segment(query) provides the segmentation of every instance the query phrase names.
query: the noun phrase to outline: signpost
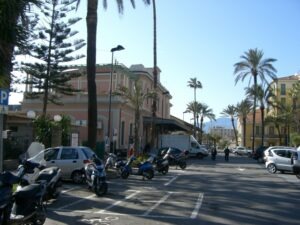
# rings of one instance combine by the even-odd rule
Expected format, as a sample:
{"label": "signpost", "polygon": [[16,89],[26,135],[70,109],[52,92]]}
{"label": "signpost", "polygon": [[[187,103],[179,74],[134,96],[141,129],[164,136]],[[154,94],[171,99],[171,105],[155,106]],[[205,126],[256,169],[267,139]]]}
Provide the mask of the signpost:
{"label": "signpost", "polygon": [[[3,117],[4,111],[5,110],[1,109],[0,116],[0,172],[4,171],[3,170]],[[10,90],[4,89],[0,89],[0,106],[4,107],[3,108],[8,105],[9,91]]]}

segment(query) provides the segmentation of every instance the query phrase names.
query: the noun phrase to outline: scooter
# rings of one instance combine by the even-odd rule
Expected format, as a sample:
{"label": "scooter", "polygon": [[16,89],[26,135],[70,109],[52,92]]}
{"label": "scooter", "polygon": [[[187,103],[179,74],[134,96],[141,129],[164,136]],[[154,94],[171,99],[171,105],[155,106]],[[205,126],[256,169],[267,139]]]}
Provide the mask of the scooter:
{"label": "scooter", "polygon": [[148,161],[153,164],[155,165],[155,170],[156,170],[164,175],[168,173],[169,168],[169,164],[168,157],[167,155],[163,155],[165,156],[161,159],[156,158],[158,157],[152,155],[152,156],[149,157]]}
{"label": "scooter", "polygon": [[93,156],[93,158],[91,162],[86,164],[84,170],[85,177],[86,183],[87,183],[89,188],[93,190],[96,194],[98,196],[102,196],[107,193],[108,189],[108,185],[106,181],[106,174],[103,163],[102,163],[100,159],[95,156]]}
{"label": "scooter", "polygon": [[[154,171],[152,163],[148,162],[150,161],[146,161],[142,163],[141,162],[138,166],[138,169],[135,175],[139,175],[143,176],[143,181],[145,177],[150,180],[151,179],[154,177]],[[132,166],[131,166],[133,161],[137,159],[136,158],[135,156],[131,156],[123,167],[121,167],[121,176],[123,179],[127,179],[131,173],[132,175],[133,173]]]}
{"label": "scooter", "polygon": [[46,191],[46,182],[42,181],[38,183],[30,184],[18,189],[13,193],[13,185],[19,183],[22,177],[15,175],[10,172],[4,172],[0,174],[0,193],[1,191],[0,200],[0,225],[22,225],[26,224],[41,225],[45,223],[46,218],[45,207],[43,201],[43,197]]}
{"label": "scooter", "polygon": [[60,189],[62,185],[61,178],[61,169],[57,167],[53,167],[45,168],[45,166],[41,163],[31,162],[33,161],[27,160],[23,160],[21,164],[19,166],[17,171],[18,175],[21,179],[17,188],[22,188],[30,184],[38,183],[42,181],[46,181],[46,187],[47,187],[45,195],[43,197],[44,201],[47,201],[51,199],[57,199],[60,193]]}
{"label": "scooter", "polygon": [[[169,163],[169,165],[173,165],[173,166],[175,165],[177,169],[177,165],[178,166],[183,170],[185,169],[187,165],[186,160],[184,156],[175,156],[171,154],[171,150],[169,149],[165,155],[164,157],[166,157],[168,159]],[[184,154],[188,154],[187,152]]]}

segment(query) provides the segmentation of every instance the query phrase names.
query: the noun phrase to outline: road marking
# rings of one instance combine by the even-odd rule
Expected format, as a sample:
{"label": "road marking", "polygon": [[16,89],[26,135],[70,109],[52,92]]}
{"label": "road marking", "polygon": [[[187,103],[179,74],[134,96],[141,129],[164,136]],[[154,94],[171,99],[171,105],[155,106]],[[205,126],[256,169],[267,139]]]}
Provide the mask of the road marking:
{"label": "road marking", "polygon": [[174,180],[178,178],[178,176],[176,176],[171,179],[171,180],[164,184],[164,186],[167,186],[171,184]]}
{"label": "road marking", "polygon": [[146,211],[143,215],[143,216],[147,216],[148,215],[157,207],[162,203],[165,202],[172,193],[173,192],[168,192],[168,194],[164,195],[158,202]]}
{"label": "road marking", "polygon": [[197,216],[201,207],[204,195],[203,193],[200,193],[198,197],[198,199],[196,203],[195,207],[190,217],[191,219],[195,219]]}
{"label": "road marking", "polygon": [[74,188],[69,188],[66,190],[61,191],[61,193],[64,193],[78,189],[80,188],[78,187],[72,187]]}
{"label": "road marking", "polygon": [[[110,205],[104,209],[97,212],[98,213],[100,213],[101,214],[115,206],[116,206],[123,202],[123,200],[118,200],[120,201],[117,201]],[[125,196],[125,200],[127,200],[133,197],[139,193],[141,192],[139,191],[137,191],[135,192],[130,195],[126,197]]]}
{"label": "road marking", "polygon": [[95,194],[91,194],[93,195],[90,195],[84,198],[82,198],[76,201],[69,204],[63,206],[57,209],[59,210],[67,208],[71,206],[79,203],[86,200],[97,196]]}

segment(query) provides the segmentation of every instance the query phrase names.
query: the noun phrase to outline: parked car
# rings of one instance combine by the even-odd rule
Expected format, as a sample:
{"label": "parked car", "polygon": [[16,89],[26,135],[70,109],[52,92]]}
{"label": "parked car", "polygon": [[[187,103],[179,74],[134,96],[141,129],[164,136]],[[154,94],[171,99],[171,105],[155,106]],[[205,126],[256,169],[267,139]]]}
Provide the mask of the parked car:
{"label": "parked car", "polygon": [[250,156],[252,154],[252,150],[245,147],[239,146],[237,147],[232,149],[232,153],[236,154],[237,155],[245,155]]}
{"label": "parked car", "polygon": [[295,149],[290,147],[291,148],[275,148],[268,150],[265,151],[268,156],[267,155],[267,160],[265,163],[265,165],[269,173],[275,173],[278,171],[282,172],[282,173],[286,171],[292,172],[293,170],[291,160],[292,157],[296,151]]}
{"label": "parked car", "polygon": [[270,156],[271,152],[271,150],[276,149],[290,149],[294,150],[293,149],[295,150],[295,148],[288,146],[272,146],[268,147],[264,152],[264,154],[263,159],[265,163],[267,161],[269,156]]}
{"label": "parked car", "polygon": [[259,162],[264,162],[264,151],[269,147],[265,146],[259,146],[256,150],[255,148],[254,154],[253,152],[252,158],[258,161]]}
{"label": "parked car", "polygon": [[293,154],[291,162],[292,166],[292,170],[294,174],[295,173],[298,179],[300,179],[300,147],[298,147],[296,151]]}
{"label": "parked car", "polygon": [[71,179],[75,183],[82,183],[84,178],[83,173],[85,164],[90,162],[90,161],[95,154],[90,148],[83,146],[75,147],[65,146],[56,147],[48,148],[42,151],[28,160],[36,161],[37,157],[39,160],[44,159],[47,167],[56,166],[60,168],[62,173],[62,179]]}

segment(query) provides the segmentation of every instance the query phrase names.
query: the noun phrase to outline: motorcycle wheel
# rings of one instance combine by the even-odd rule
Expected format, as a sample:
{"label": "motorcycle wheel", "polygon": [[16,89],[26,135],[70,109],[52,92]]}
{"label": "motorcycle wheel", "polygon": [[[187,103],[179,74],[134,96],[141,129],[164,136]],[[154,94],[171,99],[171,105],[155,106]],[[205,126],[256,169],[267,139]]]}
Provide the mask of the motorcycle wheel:
{"label": "motorcycle wheel", "polygon": [[76,184],[80,184],[83,183],[84,179],[83,173],[80,171],[75,171],[72,173],[72,177],[71,177],[73,182]]}
{"label": "motorcycle wheel", "polygon": [[122,171],[121,174],[121,178],[126,179],[129,177],[129,172],[127,171]]}
{"label": "motorcycle wheel", "polygon": [[170,166],[165,166],[161,171],[162,174],[165,175],[168,173],[169,167]]}
{"label": "motorcycle wheel", "polygon": [[95,186],[94,190],[97,196],[102,196],[106,194],[108,189],[108,184],[105,182],[100,182],[99,179]]}
{"label": "motorcycle wheel", "polygon": [[43,225],[45,223],[46,219],[46,211],[44,206],[39,206],[36,210],[36,214],[33,219],[32,222],[33,225]]}
{"label": "motorcycle wheel", "polygon": [[154,176],[154,171],[150,169],[149,170],[143,171],[142,175],[148,179],[149,180],[153,178]]}
{"label": "motorcycle wheel", "polygon": [[185,161],[181,161],[179,162],[179,166],[183,171],[185,169],[187,165]]}

